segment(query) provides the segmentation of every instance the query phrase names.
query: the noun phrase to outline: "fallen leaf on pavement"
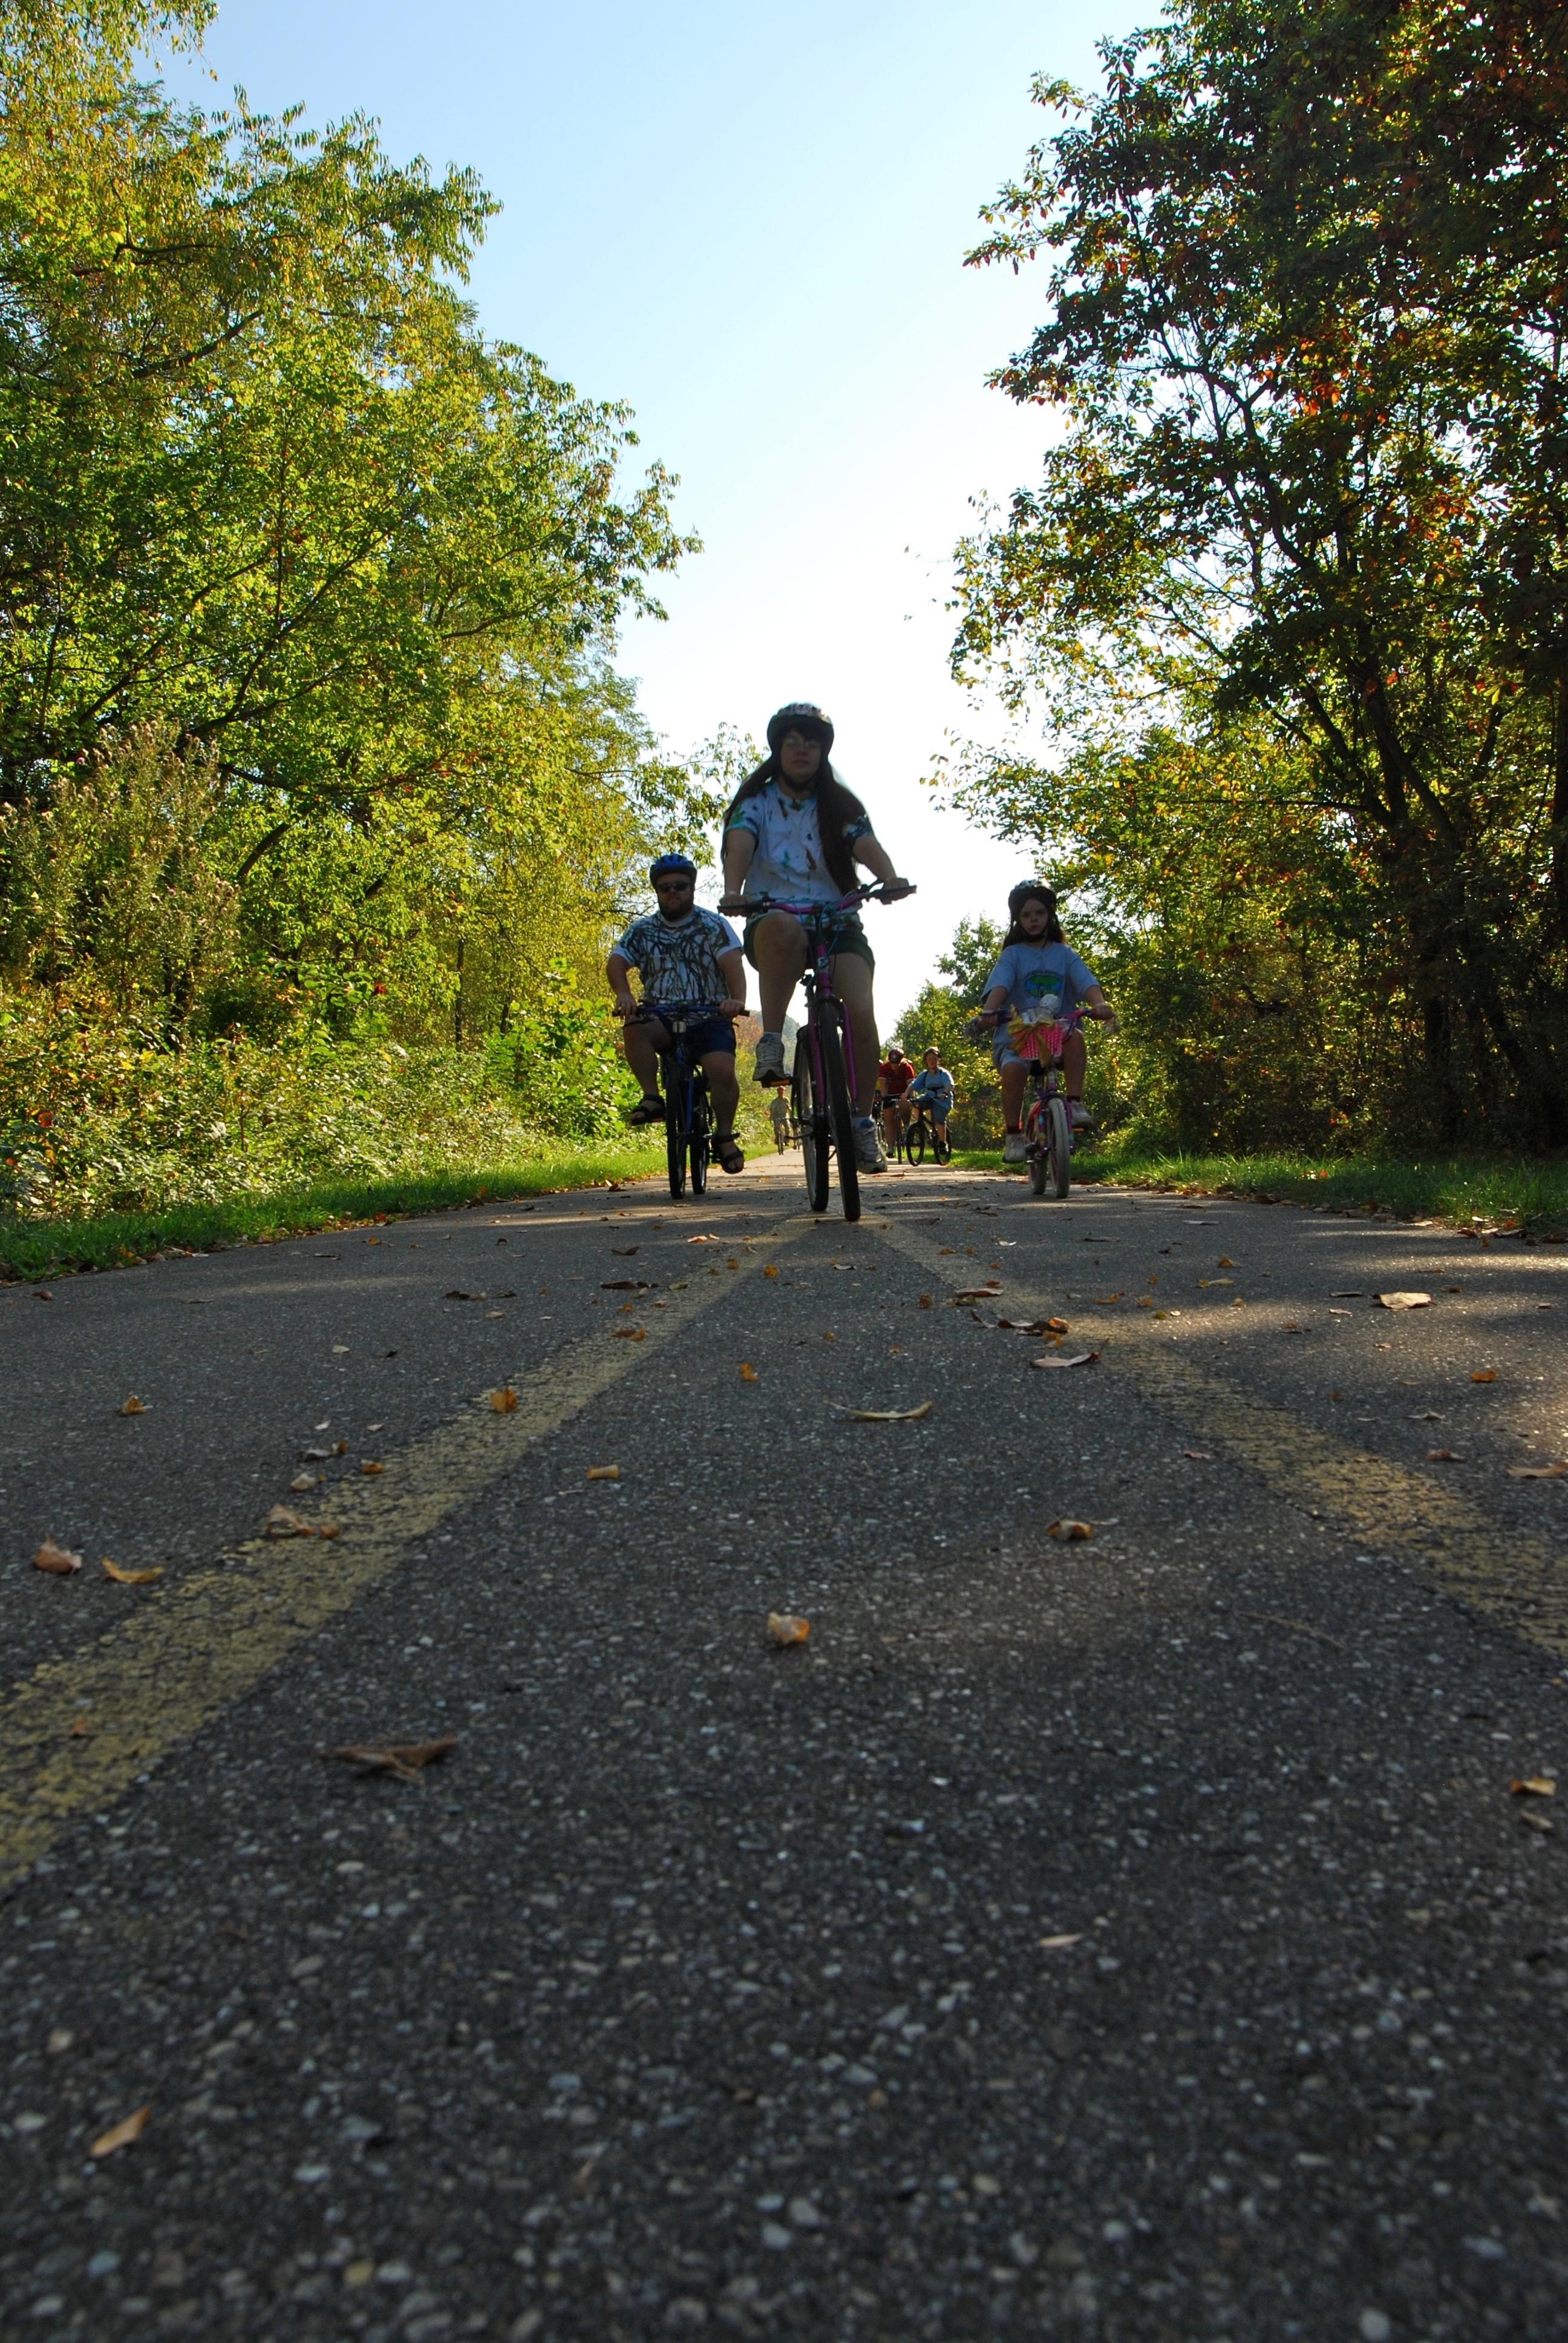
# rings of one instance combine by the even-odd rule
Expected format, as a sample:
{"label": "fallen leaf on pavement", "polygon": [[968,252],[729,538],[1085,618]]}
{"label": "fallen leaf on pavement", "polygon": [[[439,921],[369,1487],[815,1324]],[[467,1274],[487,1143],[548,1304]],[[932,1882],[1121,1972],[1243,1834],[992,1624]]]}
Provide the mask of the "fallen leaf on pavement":
{"label": "fallen leaf on pavement", "polygon": [[1217,1264],[1219,1268],[1231,1268],[1236,1266],[1228,1256],[1220,1256]]}
{"label": "fallen leaf on pavement", "polygon": [[116,1413],[123,1416],[133,1416],[147,1412],[146,1405],[136,1394],[131,1393],[121,1404]]}
{"label": "fallen leaf on pavement", "polygon": [[1554,1825],[1547,1816],[1527,1810],[1522,1810],[1518,1817],[1521,1822],[1538,1831],[1549,1834],[1554,1831]]}
{"label": "fallen leaf on pavement", "polygon": [[1408,1310],[1430,1305],[1432,1298],[1428,1293],[1413,1291],[1395,1291],[1378,1294],[1375,1298],[1382,1306],[1392,1311]]}
{"label": "fallen leaf on pavement", "polygon": [[381,1474],[385,1470],[384,1464],[379,1461],[362,1458],[360,1462],[361,1473],[367,1475]]}
{"label": "fallen leaf on pavement", "polygon": [[853,1409],[836,1403],[828,1403],[851,1422],[891,1423],[920,1420],[930,1413],[934,1404],[933,1400],[928,1400],[910,1409],[882,1411]]}
{"label": "fallen leaf on pavement", "polygon": [[1438,1448],[1427,1451],[1427,1461],[1441,1462],[1452,1462],[1464,1461],[1456,1453],[1445,1448]]}
{"label": "fallen leaf on pavement", "polygon": [[934,1306],[932,1295],[927,1292],[918,1297],[919,1306],[923,1309],[928,1309]]}
{"label": "fallen leaf on pavement", "polygon": [[1349,1290],[1334,1290],[1331,1298],[1337,1300],[1365,1298],[1365,1289],[1352,1289]]}
{"label": "fallen leaf on pavement", "polygon": [[994,1282],[980,1286],[957,1290],[950,1298],[955,1303],[980,1300],[1000,1298],[1002,1288]]}
{"label": "fallen leaf on pavement", "polygon": [[1442,1420],[1441,1412],[1429,1410],[1413,1414],[1411,1420],[1421,1422],[1433,1422]]}
{"label": "fallen leaf on pavement", "polygon": [[317,1535],[335,1538],[339,1533],[336,1524],[317,1525],[307,1521],[297,1513],[281,1504],[276,1504],[268,1511],[264,1523],[264,1534],[270,1538]]}
{"label": "fallen leaf on pavement", "polygon": [[770,1263],[764,1266],[763,1276],[768,1279],[777,1279],[779,1273],[777,1264]]}
{"label": "fallen leaf on pavement", "polygon": [[1552,1479],[1568,1476],[1568,1462],[1558,1462],[1541,1466],[1518,1465],[1506,1468],[1510,1476],[1531,1479]]}
{"label": "fallen leaf on pavement", "polygon": [[589,1481],[619,1481],[619,1464],[588,1466],[586,1470],[586,1479]]}
{"label": "fallen leaf on pavement", "polygon": [[121,1568],[106,1556],[101,1558],[101,1566],[108,1577],[116,1584],[130,1585],[141,1585],[153,1583],[164,1574],[163,1566],[155,1566],[141,1570],[127,1570]]}
{"label": "fallen leaf on pavement", "polygon": [[1093,1297],[1098,1305],[1106,1306],[1112,1304],[1123,1297],[1120,1291],[1108,1295]]}
{"label": "fallen leaf on pavement", "polygon": [[623,1328],[618,1327],[611,1330],[612,1333],[618,1337],[639,1342],[646,1338],[646,1329],[639,1327],[630,1327]]}
{"label": "fallen leaf on pavement", "polygon": [[1497,1380],[1497,1371],[1491,1369],[1483,1369],[1471,1372],[1470,1380],[1474,1383],[1492,1383]]}
{"label": "fallen leaf on pavement", "polygon": [[457,1735],[452,1734],[418,1745],[391,1745],[384,1746],[347,1745],[323,1754],[333,1760],[357,1765],[367,1772],[387,1772],[401,1779],[411,1780],[426,1765],[444,1758],[455,1745]]}
{"label": "fallen leaf on pavement", "polygon": [[739,1379],[745,1382],[753,1383],[759,1379],[757,1371],[753,1365],[749,1363],[741,1363],[739,1369]]}
{"label": "fallen leaf on pavement", "polygon": [[638,1246],[635,1245],[628,1248],[612,1248],[612,1252],[616,1257],[629,1258],[635,1256],[638,1250]]}
{"label": "fallen leaf on pavement", "polygon": [[78,1738],[86,1737],[89,1728],[86,1719],[79,1715],[70,1726],[68,1737]]}
{"label": "fallen leaf on pavement", "polygon": [[691,1244],[699,1244],[717,1243],[723,1242],[715,1234],[702,1233],[689,1237],[686,1242]]}
{"label": "fallen leaf on pavement", "polygon": [[1185,1449],[1182,1453],[1185,1458],[1194,1461],[1211,1461],[1211,1455],[1210,1452],[1204,1452],[1189,1449]]}
{"label": "fallen leaf on pavement", "polygon": [[769,1612],[767,1620],[768,1631],[777,1644],[786,1647],[804,1642],[809,1634],[809,1622],[802,1615]]}
{"label": "fallen leaf on pavement", "polygon": [[1087,1352],[1066,1356],[1055,1355],[1037,1357],[1030,1363],[1032,1367],[1038,1369],[1069,1369],[1094,1363],[1100,1355],[1098,1352]]}
{"label": "fallen leaf on pavement", "polygon": [[333,1447],[313,1446],[300,1451],[302,1461],[324,1461],[332,1457],[337,1452]]}
{"label": "fallen leaf on pavement", "polygon": [[33,1298],[45,1302],[51,1302],[54,1298],[51,1290],[45,1288],[34,1289]]}
{"label": "fallen leaf on pavement", "polygon": [[305,1493],[321,1484],[322,1476],[313,1473],[302,1473],[293,1477],[288,1485],[291,1493]]}
{"label": "fallen leaf on pavement", "polygon": [[1073,1934],[1059,1934],[1038,1940],[1038,1948],[1051,1950],[1067,1948],[1083,1940],[1083,1931]]}
{"label": "fallen leaf on pavement", "polygon": [[150,2117],[151,2103],[142,2107],[104,2133],[91,2144],[88,2152],[92,2158],[100,2159],[136,2141],[144,2131]]}
{"label": "fallen leaf on pavement", "polygon": [[490,1407],[497,1413],[510,1413],[516,1410],[518,1404],[517,1393],[512,1385],[508,1384],[491,1391],[488,1395]]}
{"label": "fallen leaf on pavement", "polygon": [[638,1292],[648,1290],[648,1282],[628,1277],[615,1280],[601,1282],[601,1290],[614,1291]]}
{"label": "fallen leaf on pavement", "polygon": [[1511,1794],[1552,1797],[1555,1795],[1556,1784],[1554,1778],[1541,1776],[1532,1776],[1513,1779],[1509,1786]]}
{"label": "fallen leaf on pavement", "polygon": [[1093,1525],[1088,1522],[1061,1518],[1048,1524],[1048,1535],[1066,1542],[1087,1540],[1092,1536]]}
{"label": "fallen leaf on pavement", "polygon": [[1196,1282],[1200,1288],[1228,1286],[1233,1284],[1233,1280],[1227,1277],[1217,1277],[1213,1278],[1201,1278]]}
{"label": "fallen leaf on pavement", "polygon": [[33,1567],[51,1574],[71,1574],[80,1571],[82,1564],[81,1555],[61,1546],[51,1537],[45,1537],[33,1558]]}

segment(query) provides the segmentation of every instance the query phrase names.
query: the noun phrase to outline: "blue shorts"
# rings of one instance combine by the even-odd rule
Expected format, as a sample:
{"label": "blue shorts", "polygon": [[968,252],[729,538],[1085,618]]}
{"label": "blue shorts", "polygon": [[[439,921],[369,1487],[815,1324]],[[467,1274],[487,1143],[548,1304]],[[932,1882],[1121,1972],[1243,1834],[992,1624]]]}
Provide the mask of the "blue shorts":
{"label": "blue shorts", "polygon": [[[729,1020],[717,1016],[710,1016],[688,1025],[684,1037],[689,1054],[695,1061],[715,1052],[734,1056],[736,1047],[734,1026]],[[656,1016],[662,1015],[664,1004],[649,1003],[649,1012]],[[668,1008],[679,1013],[684,1004],[671,1003]]]}

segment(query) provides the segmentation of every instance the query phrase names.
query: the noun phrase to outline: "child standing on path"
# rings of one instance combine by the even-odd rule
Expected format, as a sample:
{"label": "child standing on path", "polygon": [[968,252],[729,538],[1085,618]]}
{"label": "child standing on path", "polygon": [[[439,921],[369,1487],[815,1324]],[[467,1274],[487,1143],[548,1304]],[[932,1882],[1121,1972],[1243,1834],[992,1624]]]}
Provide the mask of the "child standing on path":
{"label": "child standing on path", "polygon": [[[1015,1016],[1032,1021],[1061,1019],[1080,1005],[1113,1032],[1118,1021],[1091,969],[1065,942],[1058,918],[1055,893],[1041,882],[1030,880],[1015,887],[1009,895],[1010,923],[1001,953],[988,980],[981,1018],[995,1028]],[[1021,1124],[1023,1097],[1030,1064],[1003,1040],[996,1055],[1000,1067],[1005,1126],[1003,1162],[1023,1162],[1026,1151]],[[1091,1119],[1081,1101],[1088,1053],[1081,1031],[1064,1036],[1061,1050],[1062,1084],[1073,1129],[1087,1127]]]}

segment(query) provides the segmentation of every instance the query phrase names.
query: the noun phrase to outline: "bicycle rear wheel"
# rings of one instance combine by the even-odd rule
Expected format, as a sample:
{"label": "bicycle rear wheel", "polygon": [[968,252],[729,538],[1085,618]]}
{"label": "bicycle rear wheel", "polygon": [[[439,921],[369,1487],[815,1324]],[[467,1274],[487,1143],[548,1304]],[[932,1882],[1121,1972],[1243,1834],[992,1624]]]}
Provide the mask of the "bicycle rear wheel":
{"label": "bicycle rear wheel", "polygon": [[1065,1200],[1070,1191],[1071,1147],[1070,1122],[1068,1108],[1060,1096],[1054,1096],[1047,1101],[1044,1119],[1049,1162],[1049,1182],[1050,1192],[1057,1201]]}
{"label": "bicycle rear wheel", "polygon": [[695,1076],[691,1085],[691,1111],[689,1131],[689,1160],[692,1193],[696,1196],[705,1195],[710,1155],[710,1121],[709,1095],[705,1077]]}
{"label": "bicycle rear wheel", "polygon": [[923,1117],[918,1116],[905,1135],[905,1148],[909,1162],[918,1167],[924,1160],[926,1122]]}
{"label": "bicycle rear wheel", "polygon": [[686,1070],[678,1059],[668,1059],[664,1065],[668,1176],[670,1196],[679,1202],[685,1193],[687,1170],[686,1104],[689,1086]]}
{"label": "bicycle rear wheel", "polygon": [[809,1025],[798,1034],[795,1047],[792,1106],[802,1151],[809,1208],[818,1213],[826,1211],[829,1188],[829,1129],[825,1101],[819,1100],[813,1076],[811,1029]]}
{"label": "bicycle rear wheel", "polygon": [[823,1015],[819,1028],[828,1089],[834,1145],[838,1159],[839,1181],[844,1217],[847,1222],[858,1222],[860,1212],[858,1164],[855,1151],[855,1130],[844,1060],[842,1035],[839,1021],[840,1013],[836,1007]]}

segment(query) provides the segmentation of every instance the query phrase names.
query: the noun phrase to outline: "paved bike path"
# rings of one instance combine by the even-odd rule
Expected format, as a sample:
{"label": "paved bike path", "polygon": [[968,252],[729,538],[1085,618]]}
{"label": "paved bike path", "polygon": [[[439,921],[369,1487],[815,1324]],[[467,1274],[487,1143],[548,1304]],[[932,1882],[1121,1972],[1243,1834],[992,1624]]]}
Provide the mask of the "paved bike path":
{"label": "paved bike path", "polygon": [[[1559,2331],[1563,1888],[1553,1802],[1508,1788],[1558,1771],[1566,1483],[1508,1473],[1564,1455],[1562,1252],[1324,1214],[1087,1191],[1055,1207],[1007,1182],[929,1169],[869,1185],[864,1223],[811,1222],[789,1158],[676,1210],[651,1187],[482,1211],[0,1294],[8,1375],[0,1619],[14,1690],[0,1715],[0,1968],[12,2182],[0,2282],[5,2333],[340,2337],[758,2335],[1452,2336]],[[457,1733],[453,1752],[414,1781],[363,1777],[321,1751]],[[983,1322],[1057,1315],[1082,1367],[1037,1369],[1045,1343]],[[78,1577],[45,1578],[24,1560],[45,1530],[87,1553]],[[258,1543],[276,1501],[341,1534]],[[317,1489],[290,1493],[304,1448],[344,1440]],[[97,1553],[166,1574],[145,1590],[105,1579]],[[141,2137],[95,2160],[91,2143],[144,2106]],[[804,1645],[770,1644],[769,1609],[811,1618]],[[918,1421],[861,1424],[829,1406],[910,1409]],[[1432,1305],[1392,1314],[1372,1295],[1416,1286]]]}

